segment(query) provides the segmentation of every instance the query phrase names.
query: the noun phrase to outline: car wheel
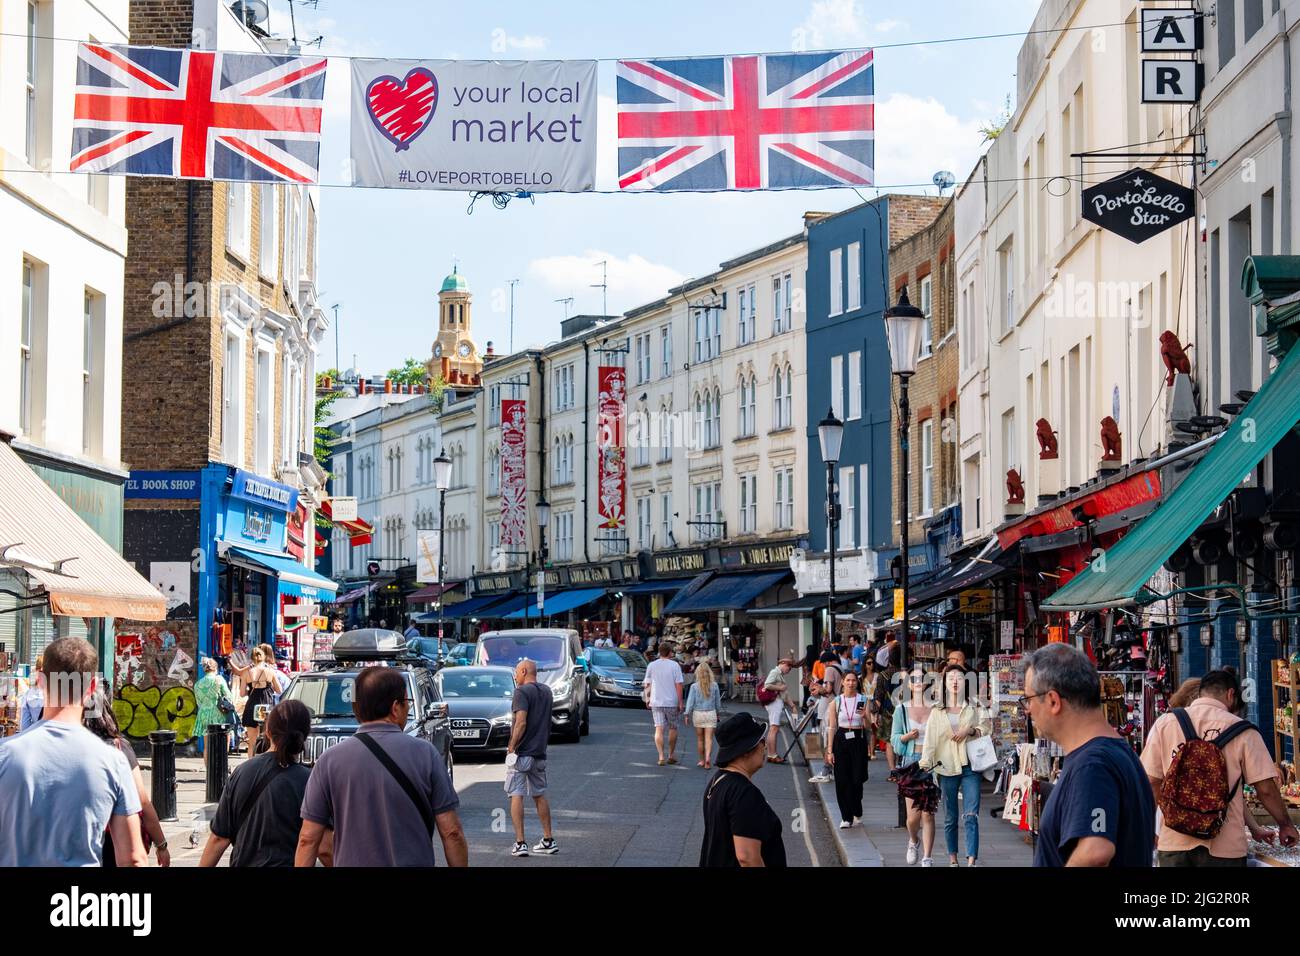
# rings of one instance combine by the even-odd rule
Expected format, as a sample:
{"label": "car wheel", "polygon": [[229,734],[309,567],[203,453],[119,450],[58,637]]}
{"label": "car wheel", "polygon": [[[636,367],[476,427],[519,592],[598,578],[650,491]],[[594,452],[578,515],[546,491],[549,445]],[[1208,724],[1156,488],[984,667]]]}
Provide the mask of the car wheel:
{"label": "car wheel", "polygon": [[454,786],[454,769],[453,748],[449,743],[445,758],[445,765],[448,777]]}
{"label": "car wheel", "polygon": [[566,732],[564,739],[570,743],[579,743],[582,735],[581,730],[581,717],[579,713],[572,722],[572,729]]}
{"label": "car wheel", "polygon": [[590,732],[590,705],[584,707],[580,723],[580,727],[579,736],[587,736]]}

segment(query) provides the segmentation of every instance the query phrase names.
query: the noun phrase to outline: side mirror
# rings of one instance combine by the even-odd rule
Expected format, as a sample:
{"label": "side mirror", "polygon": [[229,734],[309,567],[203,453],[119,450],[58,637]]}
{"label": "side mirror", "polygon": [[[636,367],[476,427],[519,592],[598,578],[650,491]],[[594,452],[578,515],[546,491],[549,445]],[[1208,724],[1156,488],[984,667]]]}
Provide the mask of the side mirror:
{"label": "side mirror", "polygon": [[449,705],[444,702],[437,702],[429,705],[426,711],[425,720],[437,720],[444,719],[449,716]]}
{"label": "side mirror", "polygon": [[575,670],[579,673],[586,673],[588,669],[587,661],[583,658],[579,658],[575,660]]}

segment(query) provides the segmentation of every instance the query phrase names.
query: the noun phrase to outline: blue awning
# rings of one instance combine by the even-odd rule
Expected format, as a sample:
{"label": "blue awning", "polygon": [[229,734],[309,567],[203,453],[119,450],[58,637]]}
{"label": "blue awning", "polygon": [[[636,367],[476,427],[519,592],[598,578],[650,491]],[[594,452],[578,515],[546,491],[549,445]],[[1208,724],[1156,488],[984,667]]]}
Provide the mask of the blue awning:
{"label": "blue awning", "polygon": [[664,614],[696,613],[729,610],[747,610],[763,592],[782,583],[790,577],[789,571],[732,574],[714,574],[711,578],[696,585],[698,578],[687,588],[682,590],[664,609]]}
{"label": "blue awning", "polygon": [[485,614],[484,612],[499,606],[508,608],[520,600],[519,595],[506,593],[473,597],[466,600],[445,606],[443,616],[445,620],[475,617],[501,617],[500,613]]}
{"label": "blue awning", "polygon": [[317,573],[287,553],[275,555],[231,546],[224,556],[228,562],[251,568],[257,571],[273,575],[282,581],[315,588],[333,594],[338,586],[333,580]]}
{"label": "blue awning", "polygon": [[675,579],[652,580],[621,588],[623,594],[651,594],[676,592],[690,584],[693,578],[681,578]]}
{"label": "blue awning", "polygon": [[526,616],[532,618],[548,617],[567,612],[590,603],[604,596],[607,591],[603,588],[567,590],[545,595],[543,611],[539,613],[536,608],[536,593],[528,595],[524,606],[504,616],[508,619],[522,619]]}

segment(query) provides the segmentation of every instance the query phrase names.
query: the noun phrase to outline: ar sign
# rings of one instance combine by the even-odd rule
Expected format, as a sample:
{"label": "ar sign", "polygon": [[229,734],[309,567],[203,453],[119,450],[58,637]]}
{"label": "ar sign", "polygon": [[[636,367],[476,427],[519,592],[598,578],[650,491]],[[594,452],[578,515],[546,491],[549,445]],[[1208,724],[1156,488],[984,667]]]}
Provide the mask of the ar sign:
{"label": "ar sign", "polygon": [[1198,101],[1203,83],[1203,66],[1194,60],[1155,60],[1143,59],[1142,64],[1142,103],[1194,103]]}
{"label": "ar sign", "polygon": [[1141,14],[1141,52],[1169,53],[1174,52],[1192,52],[1203,48],[1203,19],[1193,8],[1176,8],[1142,9]]}

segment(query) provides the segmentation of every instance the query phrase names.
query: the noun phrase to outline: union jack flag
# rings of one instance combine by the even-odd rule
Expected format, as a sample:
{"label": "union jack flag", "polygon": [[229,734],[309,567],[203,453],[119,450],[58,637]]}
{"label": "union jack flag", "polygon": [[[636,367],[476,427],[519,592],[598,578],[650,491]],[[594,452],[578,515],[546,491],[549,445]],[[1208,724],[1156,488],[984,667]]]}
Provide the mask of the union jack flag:
{"label": "union jack flag", "polygon": [[845,185],[870,185],[874,178],[874,78],[872,50],[797,54],[618,61],[617,74],[619,186],[623,189],[689,190],[782,189]]}
{"label": "union jack flag", "polygon": [[313,183],[317,180],[327,58],[235,53],[83,43],[79,44],[70,170],[76,171],[188,178]]}

